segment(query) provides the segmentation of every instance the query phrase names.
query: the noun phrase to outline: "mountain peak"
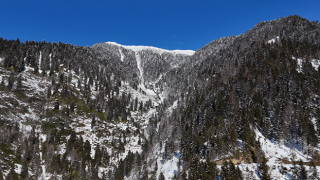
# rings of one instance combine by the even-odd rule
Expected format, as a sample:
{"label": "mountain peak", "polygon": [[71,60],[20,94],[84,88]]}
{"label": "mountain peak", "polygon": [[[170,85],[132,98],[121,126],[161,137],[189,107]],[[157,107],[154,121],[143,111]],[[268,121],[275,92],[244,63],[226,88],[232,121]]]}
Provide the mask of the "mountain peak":
{"label": "mountain peak", "polygon": [[147,49],[155,51],[161,54],[165,52],[166,52],[177,54],[182,54],[191,56],[192,55],[196,52],[192,50],[168,50],[155,47],[151,46],[135,45],[122,45],[115,42],[109,42],[109,41],[105,43],[108,44],[123,47],[123,48],[132,50],[136,52],[139,51]]}

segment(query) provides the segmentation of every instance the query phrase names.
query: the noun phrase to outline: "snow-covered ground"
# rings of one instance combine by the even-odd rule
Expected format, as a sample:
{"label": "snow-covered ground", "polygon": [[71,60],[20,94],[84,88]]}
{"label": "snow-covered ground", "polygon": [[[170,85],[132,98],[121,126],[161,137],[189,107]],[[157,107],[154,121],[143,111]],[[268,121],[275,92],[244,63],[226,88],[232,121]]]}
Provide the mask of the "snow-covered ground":
{"label": "snow-covered ground", "polygon": [[162,172],[165,177],[165,179],[169,179],[173,178],[176,173],[177,176],[178,168],[179,158],[179,154],[180,153],[176,152],[177,155],[172,157],[170,160],[163,160],[162,158],[158,158],[157,161],[158,166],[157,177],[161,174],[159,173]]}
{"label": "snow-covered ground", "polygon": [[[292,144],[294,145],[287,144],[277,143],[271,140],[267,139],[262,135],[260,131],[256,130],[255,129],[256,136],[256,140],[259,141],[262,149],[265,153],[266,157],[268,160],[267,164],[269,167],[269,171],[271,175],[272,178],[277,179],[283,179],[287,180],[291,179],[292,173],[291,168],[294,166],[291,164],[285,164],[282,160],[290,161],[292,160],[297,161],[301,160],[304,162],[310,162],[311,158],[311,157],[306,154],[303,153],[302,150],[301,146],[298,144]],[[284,174],[280,173],[281,167],[284,167],[289,170],[288,172]],[[255,163],[250,165],[240,165],[240,169],[247,166],[251,167],[252,170],[255,165],[256,167]],[[320,167],[318,166],[317,168],[319,173],[320,171]],[[309,166],[305,166],[307,170],[309,170]],[[314,150],[320,150],[315,148]]]}
{"label": "snow-covered ground", "polygon": [[286,144],[280,144],[273,141],[265,138],[257,129],[256,131],[256,140],[259,141],[262,149],[265,153],[267,159],[268,157],[270,165],[271,164],[278,163],[280,163],[280,159],[285,159],[290,160],[291,157],[295,160],[293,161],[299,161],[300,159],[305,162],[309,160],[307,160],[307,155],[303,155],[301,147],[297,144],[292,145]]}
{"label": "snow-covered ground", "polygon": [[[70,116],[72,122],[69,126],[83,138],[84,142],[88,140],[91,146],[91,157],[94,158],[95,154],[95,149],[98,144],[104,147],[111,156],[113,152],[113,148],[110,145],[113,139],[123,141],[121,137],[121,132],[128,130],[133,133],[137,129],[132,123],[137,121],[141,123],[141,130],[146,129],[149,119],[156,112],[155,108],[151,108],[146,112],[132,112],[131,116],[135,121],[128,120],[127,122],[122,122],[110,121],[106,122],[100,120],[93,129],[91,126],[92,118],[85,116]],[[2,98],[7,98],[14,99],[21,106],[28,107],[26,113],[10,114],[11,118],[18,122],[19,122],[20,131],[27,137],[29,136],[32,130],[32,126],[26,122],[30,119],[41,122],[40,115],[36,107],[31,106],[21,101],[12,93],[0,91],[0,108],[14,108],[14,105],[6,101],[1,101]],[[21,72],[22,82],[24,89],[26,89],[25,94],[29,97],[46,97],[47,87],[49,87],[51,83],[47,78],[33,75],[33,68],[27,66],[25,71]],[[148,89],[142,84],[138,85],[138,90],[133,89],[128,83],[122,82],[122,86],[120,88],[120,95],[123,93],[130,94],[135,98],[137,98],[144,103],[150,100],[153,102],[158,102],[156,94],[153,90]],[[131,135],[126,138],[125,150],[119,154],[119,158],[111,158],[109,162],[111,169],[115,167],[119,159],[124,159],[127,155],[129,151],[141,153],[142,149],[138,142],[140,138],[138,133],[136,136]],[[75,88],[79,91],[81,90],[77,86],[79,77],[75,75],[75,72],[69,70],[62,66],[60,66],[60,71],[64,72],[67,77],[70,73],[73,77],[70,87]],[[42,159],[42,152],[39,153],[42,164],[42,172],[41,179],[46,180],[52,178],[53,174],[47,173],[45,163]],[[46,141],[47,137],[46,134],[42,134],[41,125],[35,126],[35,132],[39,134],[39,140],[41,141],[39,149],[41,149],[42,143]],[[1,67],[0,66],[0,71],[5,72],[0,75],[0,80],[5,79],[5,85],[7,85],[10,72]],[[66,145],[61,143],[58,147],[57,153],[62,154],[66,152]],[[91,89],[91,97],[93,100],[98,93],[93,86]],[[18,173],[22,172],[21,171],[22,164],[15,164],[15,171]],[[99,168],[99,176],[102,177],[103,171],[107,172],[110,169],[103,168]],[[44,108],[52,109],[54,105],[47,103]],[[97,131],[103,132],[103,136],[97,136]],[[3,171],[4,175],[8,175],[9,171]],[[31,170],[28,175],[32,175]],[[84,84],[80,85],[84,88]],[[145,135],[147,136],[146,130]],[[40,61],[41,56],[39,58]]]}

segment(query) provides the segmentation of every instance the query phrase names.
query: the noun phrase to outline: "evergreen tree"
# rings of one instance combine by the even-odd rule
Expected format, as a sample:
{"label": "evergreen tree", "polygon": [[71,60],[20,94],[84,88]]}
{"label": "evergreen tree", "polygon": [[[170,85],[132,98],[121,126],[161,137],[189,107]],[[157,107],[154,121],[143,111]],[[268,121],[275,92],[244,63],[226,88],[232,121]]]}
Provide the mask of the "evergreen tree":
{"label": "evergreen tree", "polygon": [[1,169],[0,171],[0,180],[4,180],[3,175],[3,173]]}
{"label": "evergreen tree", "polygon": [[22,179],[27,179],[28,177],[28,163],[26,159],[24,159],[23,162],[20,176],[21,176]]}
{"label": "evergreen tree", "polygon": [[267,165],[267,160],[265,156],[263,154],[262,160],[258,168],[259,168],[258,172],[259,172],[260,179],[263,180],[271,180],[270,173],[269,175],[268,169],[269,167]]}
{"label": "evergreen tree", "polygon": [[21,91],[23,87],[22,82],[22,77],[20,76],[18,76],[17,81],[17,89],[16,87],[17,91]]}
{"label": "evergreen tree", "polygon": [[162,172],[160,172],[158,179],[159,180],[165,180],[165,178]]}
{"label": "evergreen tree", "polygon": [[13,169],[12,167],[9,173],[6,178],[6,180],[15,180],[19,179],[18,174],[14,171],[14,167]]}
{"label": "evergreen tree", "polygon": [[240,169],[237,166],[237,169],[231,161],[227,162],[228,161],[224,160],[221,167],[220,177],[224,180],[241,180],[242,178],[242,173]]}
{"label": "evergreen tree", "polygon": [[310,169],[311,177],[310,175],[309,179],[314,180],[319,180],[320,179],[318,175],[317,168],[315,165],[314,160],[311,160],[310,165]]}
{"label": "evergreen tree", "polygon": [[293,173],[292,177],[294,178],[292,179],[307,180],[307,172],[303,164],[303,162],[301,159],[299,162],[299,167],[295,167],[297,166],[294,164]]}
{"label": "evergreen tree", "polygon": [[302,160],[300,160],[299,163],[299,176],[298,174],[299,179],[303,180],[307,180],[308,178],[308,174],[306,169],[303,164]]}
{"label": "evergreen tree", "polygon": [[56,99],[54,103],[54,108],[55,110],[59,110],[59,108],[60,104],[58,99]]}

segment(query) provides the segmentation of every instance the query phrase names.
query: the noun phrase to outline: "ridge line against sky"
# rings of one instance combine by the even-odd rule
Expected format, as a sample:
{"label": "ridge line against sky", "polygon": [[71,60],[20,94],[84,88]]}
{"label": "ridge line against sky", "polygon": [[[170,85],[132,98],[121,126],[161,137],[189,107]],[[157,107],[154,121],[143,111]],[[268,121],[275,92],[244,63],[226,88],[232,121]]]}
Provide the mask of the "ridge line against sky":
{"label": "ridge line against sky", "polygon": [[160,1],[152,0],[139,0],[135,1],[123,0],[116,1],[106,0],[87,1],[83,0],[68,0],[64,1],[58,0],[34,1],[14,0],[8,1],[2,0],[0,12],[0,37],[7,39],[15,39],[19,38],[23,42],[27,40],[54,42],[61,42],[83,46],[90,46],[96,43],[111,41],[126,45],[137,45],[152,46],[170,50],[183,49],[197,50],[213,40],[223,37],[242,34],[253,27],[261,21],[267,21],[291,15],[298,15],[311,21],[320,20],[320,2],[315,0],[303,1],[276,1],[272,0],[266,1],[235,1],[231,0],[221,1],[204,0],[200,2],[188,0],[181,1],[179,0],[164,0]]}

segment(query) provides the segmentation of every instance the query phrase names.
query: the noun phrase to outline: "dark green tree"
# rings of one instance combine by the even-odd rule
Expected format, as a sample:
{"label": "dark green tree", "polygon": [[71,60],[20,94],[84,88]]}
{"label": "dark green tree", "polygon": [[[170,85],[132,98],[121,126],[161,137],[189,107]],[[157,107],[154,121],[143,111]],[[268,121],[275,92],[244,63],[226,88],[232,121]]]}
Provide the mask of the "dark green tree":
{"label": "dark green tree", "polygon": [[268,170],[269,168],[267,164],[267,160],[265,156],[263,154],[262,160],[259,166],[258,165],[259,170],[258,168],[259,175],[261,180],[271,180],[270,174],[269,174]]}
{"label": "dark green tree", "polygon": [[158,179],[159,180],[165,180],[165,178],[162,172],[160,172]]}
{"label": "dark green tree", "polygon": [[311,173],[310,180],[319,180],[320,179],[318,175],[317,168],[315,165],[314,160],[311,160],[310,165],[310,169],[309,173]]}

